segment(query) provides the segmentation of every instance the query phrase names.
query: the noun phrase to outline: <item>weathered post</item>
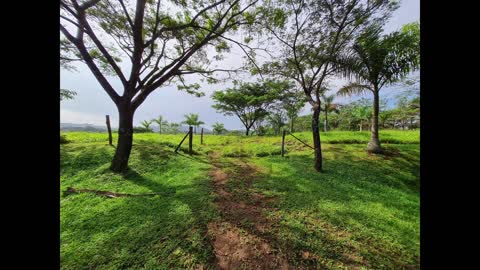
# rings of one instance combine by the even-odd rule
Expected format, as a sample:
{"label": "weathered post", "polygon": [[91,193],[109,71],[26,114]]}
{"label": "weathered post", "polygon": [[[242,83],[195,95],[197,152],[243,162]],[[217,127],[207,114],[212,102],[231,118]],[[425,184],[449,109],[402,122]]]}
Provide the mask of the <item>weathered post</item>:
{"label": "weathered post", "polygon": [[109,115],[106,115],[106,123],[108,131],[109,137],[109,145],[113,145],[112,142],[112,138],[111,129]]}
{"label": "weathered post", "polygon": [[193,128],[191,125],[189,128],[189,153],[191,156],[192,152],[192,148],[193,132]]}
{"label": "weathered post", "polygon": [[285,128],[282,133],[282,145],[281,152],[281,156],[284,157],[284,147],[285,133],[286,133],[285,130]]}
{"label": "weathered post", "polygon": [[201,143],[203,146],[203,127],[201,130]]}
{"label": "weathered post", "polygon": [[188,135],[189,137],[190,132],[191,131],[187,132],[187,133],[176,148],[175,151],[176,154],[177,152],[186,138],[187,138]]}

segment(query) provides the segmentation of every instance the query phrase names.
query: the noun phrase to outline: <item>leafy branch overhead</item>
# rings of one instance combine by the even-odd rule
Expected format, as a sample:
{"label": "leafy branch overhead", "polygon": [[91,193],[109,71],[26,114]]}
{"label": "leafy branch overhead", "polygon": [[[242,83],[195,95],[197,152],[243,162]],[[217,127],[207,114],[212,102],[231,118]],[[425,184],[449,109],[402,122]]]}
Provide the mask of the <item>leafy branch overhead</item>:
{"label": "leafy branch overhead", "polygon": [[[252,24],[253,12],[246,16],[242,14],[250,9],[257,1],[225,1],[138,1],[114,0],[69,1],[63,0],[61,4],[61,20],[60,27],[63,38],[62,44],[67,50],[63,50],[62,59],[79,59],[87,64],[114,102],[118,103],[122,97],[129,97],[134,108],[138,107],[149,94],[159,87],[171,83],[177,83],[180,90],[199,95],[199,88],[197,84],[186,84],[183,76],[189,74],[199,74],[211,82],[217,81],[213,76],[213,72],[235,72],[235,70],[229,70],[212,67],[212,59],[207,54],[208,47],[214,48],[218,56],[229,51],[233,40],[226,35],[240,30],[241,27]],[[107,79],[110,74],[118,77],[123,86],[123,93],[117,92]],[[129,73],[125,72],[120,65],[122,59],[131,61],[131,69]],[[182,10],[175,13],[171,10]]]}

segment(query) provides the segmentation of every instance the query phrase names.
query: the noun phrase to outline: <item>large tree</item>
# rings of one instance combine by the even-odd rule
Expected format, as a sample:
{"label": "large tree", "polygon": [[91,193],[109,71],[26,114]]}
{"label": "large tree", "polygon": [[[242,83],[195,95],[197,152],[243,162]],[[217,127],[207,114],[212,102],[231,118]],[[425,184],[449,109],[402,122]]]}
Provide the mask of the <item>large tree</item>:
{"label": "large tree", "polygon": [[294,80],[303,91],[313,110],[312,121],[312,129],[315,152],[315,159],[314,166],[317,171],[322,171],[322,157],[319,127],[319,118],[321,107],[321,95],[327,79],[335,74],[337,65],[342,62],[345,51],[361,29],[376,21],[384,21],[397,6],[396,1],[386,0],[366,1],[358,0],[337,0],[333,1],[325,0],[279,0],[274,2],[273,11],[265,8],[264,18],[262,28],[271,34],[277,45],[277,53],[272,61],[264,65],[261,72],[266,72],[272,75],[284,77]]}
{"label": "large tree", "polygon": [[375,153],[383,153],[380,143],[378,128],[380,104],[380,98],[379,93],[383,86],[398,82],[415,69],[419,67],[420,61],[419,30],[419,23],[412,23],[404,26],[401,30],[382,36],[382,28],[380,24],[375,24],[366,29],[358,38],[353,47],[351,56],[349,60],[345,61],[342,68],[346,77],[355,78],[355,81],[341,88],[337,93],[341,95],[347,95],[360,94],[368,91],[373,94],[373,114],[371,126],[371,138],[367,146],[367,151]]}
{"label": "large tree", "polygon": [[[199,74],[211,81],[216,80],[212,76],[212,72],[225,70],[213,68],[210,62],[214,59],[207,54],[207,48],[215,48],[217,56],[229,49],[228,41],[234,41],[229,34],[253,22],[254,12],[245,13],[254,6],[257,0],[185,0],[181,1],[139,0],[135,1],[121,0],[60,0],[60,26],[62,46],[68,49],[62,51],[62,59],[78,58],[86,64],[102,87],[117,107],[119,115],[118,141],[115,154],[109,169],[118,172],[126,170],[132,146],[133,122],[134,113],[149,95],[158,88],[173,83],[179,83],[179,88],[198,95],[199,84],[186,84],[184,74]],[[119,86],[115,86],[107,76],[113,75],[119,82]],[[121,60],[127,60],[128,64],[120,65]]]}
{"label": "large tree", "polygon": [[236,115],[246,128],[246,135],[248,136],[250,130],[256,121],[266,116],[271,105],[280,99],[282,94],[290,86],[288,82],[282,81],[265,80],[262,82],[251,83],[245,82],[240,82],[233,88],[229,88],[223,91],[216,91],[212,94],[212,98],[216,103],[212,107],[226,115]]}

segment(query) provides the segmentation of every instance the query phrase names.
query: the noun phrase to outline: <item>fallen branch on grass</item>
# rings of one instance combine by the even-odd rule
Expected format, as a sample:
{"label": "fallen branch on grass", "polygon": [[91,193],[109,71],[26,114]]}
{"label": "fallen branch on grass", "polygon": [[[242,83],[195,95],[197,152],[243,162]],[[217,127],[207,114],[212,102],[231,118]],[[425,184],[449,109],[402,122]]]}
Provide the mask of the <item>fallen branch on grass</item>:
{"label": "fallen branch on grass", "polygon": [[68,195],[78,193],[93,193],[97,195],[104,196],[111,198],[125,197],[136,196],[151,196],[160,195],[160,193],[146,193],[136,194],[118,193],[107,191],[103,191],[87,189],[77,189],[70,187],[69,186],[65,192],[64,190],[64,195]]}

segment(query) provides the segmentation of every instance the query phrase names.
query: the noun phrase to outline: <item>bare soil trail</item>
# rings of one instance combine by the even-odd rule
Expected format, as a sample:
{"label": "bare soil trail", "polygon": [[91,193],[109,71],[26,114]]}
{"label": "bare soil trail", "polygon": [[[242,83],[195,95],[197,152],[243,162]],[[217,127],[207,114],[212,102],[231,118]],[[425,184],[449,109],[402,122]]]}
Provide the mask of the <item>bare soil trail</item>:
{"label": "bare soil trail", "polygon": [[252,184],[261,174],[258,168],[242,159],[220,159],[219,153],[213,152],[208,155],[214,167],[210,174],[212,178],[212,183],[216,197],[215,202],[217,208],[221,214],[221,220],[208,224],[208,234],[211,240],[216,259],[215,264],[218,269],[295,269],[289,265],[285,254],[273,247],[268,238],[268,232],[276,222],[265,217],[264,212],[268,210],[273,200],[251,190]]}

